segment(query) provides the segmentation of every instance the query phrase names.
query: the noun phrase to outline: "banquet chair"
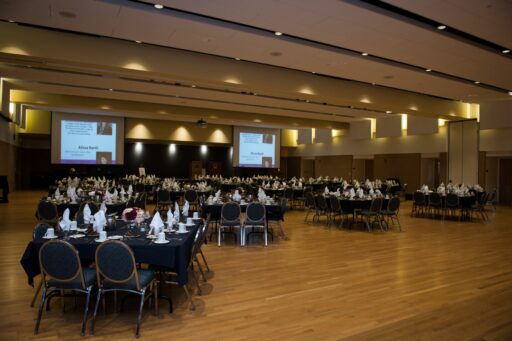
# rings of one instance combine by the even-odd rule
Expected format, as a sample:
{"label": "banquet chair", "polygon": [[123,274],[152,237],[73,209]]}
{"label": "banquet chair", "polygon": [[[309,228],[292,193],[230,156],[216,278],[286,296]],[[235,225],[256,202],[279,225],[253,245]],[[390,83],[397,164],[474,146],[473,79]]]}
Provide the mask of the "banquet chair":
{"label": "banquet chair", "polygon": [[[207,261],[202,250],[202,246],[206,240],[207,238],[211,222],[209,214],[202,228],[203,229],[202,233],[202,237],[199,241],[198,252],[200,254],[206,268],[207,272],[211,271]],[[196,260],[198,264],[198,267],[202,268],[198,258],[196,256]],[[207,281],[203,274],[203,278],[206,282]]]}
{"label": "banquet chair", "polygon": [[[44,223],[39,223],[34,227],[32,238],[33,240],[42,239],[46,233],[47,229],[52,227],[51,225]],[[31,302],[30,307],[34,307],[35,303],[40,292],[42,287],[43,281],[41,280],[37,286],[33,298]]]}
{"label": "banquet chair", "polygon": [[[453,217],[460,209],[459,199],[458,195],[453,193],[449,193],[446,197],[445,202],[445,211],[450,213],[450,217]],[[461,213],[459,216],[459,220],[461,219],[462,215]]]}
{"label": "banquet chair", "polygon": [[481,196],[479,201],[478,199],[472,206],[470,212],[473,213],[480,214],[482,218],[483,222],[484,221],[490,220],[485,210],[485,205],[487,201],[489,194],[484,192]]}
{"label": "banquet chair", "polygon": [[487,199],[484,207],[487,206],[491,206],[493,209],[493,211],[496,211],[496,203],[497,189],[495,188],[488,197]]}
{"label": "banquet chair", "polygon": [[[307,222],[307,219],[311,211],[312,212],[316,212],[316,202],[314,194],[313,195],[312,191],[309,191],[304,193],[305,199],[305,206],[307,209],[304,221]],[[313,220],[314,222],[314,218],[313,216]]]}
{"label": "banquet chair", "polygon": [[[111,240],[107,240],[99,245],[96,250],[95,258],[98,288],[98,292],[90,330],[92,336],[94,333],[94,329],[98,308],[102,297],[108,292],[114,292],[121,291],[139,295],[140,299],[135,336],[137,339],[140,335],[140,326],[142,313],[145,301],[149,298],[153,297],[155,306],[155,314],[158,318],[158,294],[157,283],[155,279],[155,271],[147,269],[138,269],[135,262],[135,258],[133,252],[130,247],[121,241]],[[152,294],[145,295],[148,288]]]}
{"label": "banquet chair", "polygon": [[334,196],[330,196],[329,201],[330,199],[330,209],[331,217],[329,224],[329,226],[331,222],[335,222],[337,215],[341,218],[338,226],[341,227],[343,226],[344,218],[344,216],[348,216],[351,212],[344,212],[342,208],[338,198],[337,197],[333,195]]}
{"label": "banquet chair", "polygon": [[[362,210],[359,214],[361,217],[361,221],[363,218],[365,223],[369,232],[372,230],[374,223],[379,223],[382,232],[383,230],[382,221],[382,217],[381,213],[383,200],[382,198],[375,198],[371,200],[370,208],[366,210]],[[371,225],[369,224],[371,220]]]}
{"label": "banquet chair", "polygon": [[[242,231],[242,235],[245,235],[248,228],[252,231],[246,235],[246,239],[248,242],[250,234],[259,233],[263,233],[264,237],[264,245],[267,246],[268,244],[268,230],[266,218],[266,211],[265,206],[261,203],[257,202],[253,202],[248,205],[246,211],[246,218],[243,225]],[[242,242],[243,247],[245,244],[245,239]],[[261,229],[261,231],[256,231],[257,228]]]}
{"label": "banquet chair", "polygon": [[295,203],[294,195],[294,191],[293,188],[289,187],[284,190],[284,194],[283,195],[287,200],[289,204],[290,209],[293,209],[293,207]]}
{"label": "banquet chair", "polygon": [[136,197],[133,202],[134,207],[145,209],[146,207],[147,197],[147,193],[143,192],[145,193],[138,193]]}
{"label": "banquet chair", "polygon": [[226,233],[232,234],[235,238],[235,243],[237,237],[235,231],[234,233],[234,228],[238,227],[240,230],[240,242],[243,246],[243,229],[240,217],[241,211],[239,204],[234,202],[224,203],[221,209],[221,218],[220,223],[218,227],[218,246],[221,246],[221,237]]}
{"label": "banquet chair", "polygon": [[396,196],[405,198],[406,194],[406,192],[408,185],[406,182],[401,188],[401,189],[396,192],[395,195]]}
{"label": "banquet chair", "polygon": [[161,189],[157,191],[157,196],[156,194],[157,199],[156,202],[155,211],[163,211],[168,210],[171,204],[171,200],[169,191],[165,189]]}
{"label": "banquet chair", "polygon": [[54,296],[77,296],[75,295],[63,295],[64,290],[86,294],[86,300],[83,314],[81,334],[83,337],[85,333],[90,298],[96,278],[96,273],[95,269],[89,268],[82,268],[77,250],[72,245],[65,241],[61,240],[52,240],[43,244],[39,251],[39,258],[42,280],[43,291],[39,307],[34,333],[38,334],[44,305],[47,300]]}
{"label": "banquet chair", "polygon": [[311,187],[307,187],[303,189],[301,194],[299,195],[294,197],[296,204],[297,205],[303,208],[307,207],[306,206],[306,199],[305,194],[312,191]]}
{"label": "banquet chair", "polygon": [[421,214],[422,216],[425,212],[426,205],[426,201],[425,194],[421,192],[417,191],[413,193],[413,203],[411,212],[411,216],[415,216],[417,217]]}
{"label": "banquet chair", "polygon": [[326,216],[326,223],[329,223],[330,218],[329,216],[327,200],[323,194],[318,194],[315,198],[316,203],[316,207],[315,214],[313,218],[313,223],[315,219],[315,217],[317,218],[317,222],[320,222],[320,218],[322,215]]}
{"label": "banquet chair", "polygon": [[197,191],[193,190],[186,190],[184,194],[184,199],[189,202],[189,209],[195,211],[199,210],[198,209],[199,200],[198,199],[199,197]]}
{"label": "banquet chair", "polygon": [[400,204],[400,198],[399,196],[395,196],[390,199],[389,199],[387,208],[382,210],[381,211],[380,213],[382,217],[386,219],[385,221],[388,228],[389,230],[390,224],[394,225],[396,221],[396,225],[400,228],[399,229],[401,232],[402,230],[398,215]]}
{"label": "banquet chair", "polygon": [[271,227],[271,224],[275,223],[279,227],[281,235],[283,239],[289,239],[285,232],[282,222],[284,222],[284,217],[288,207],[287,202],[288,202],[286,198],[283,197],[279,199],[279,209],[277,210],[272,209],[266,210],[267,229],[273,241],[274,237]]}
{"label": "banquet chair", "polygon": [[41,200],[38,205],[37,214],[40,222],[46,223],[55,226],[57,226],[58,220],[58,213],[56,205],[53,203],[45,200]]}
{"label": "banquet chair", "polygon": [[427,208],[428,215],[429,213],[431,217],[435,217],[437,212],[437,215],[439,215],[443,209],[442,206],[442,199],[440,194],[436,192],[434,192],[429,195],[429,200]]}

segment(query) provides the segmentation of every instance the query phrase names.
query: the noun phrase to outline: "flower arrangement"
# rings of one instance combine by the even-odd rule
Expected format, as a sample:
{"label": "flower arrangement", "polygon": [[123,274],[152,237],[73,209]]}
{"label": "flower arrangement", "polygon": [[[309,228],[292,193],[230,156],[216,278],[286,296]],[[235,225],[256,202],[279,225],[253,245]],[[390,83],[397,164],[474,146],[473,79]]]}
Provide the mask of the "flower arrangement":
{"label": "flower arrangement", "polygon": [[143,221],[144,219],[144,210],[136,207],[131,207],[133,208],[127,208],[123,211],[122,216],[123,220],[128,221],[135,221],[139,223]]}

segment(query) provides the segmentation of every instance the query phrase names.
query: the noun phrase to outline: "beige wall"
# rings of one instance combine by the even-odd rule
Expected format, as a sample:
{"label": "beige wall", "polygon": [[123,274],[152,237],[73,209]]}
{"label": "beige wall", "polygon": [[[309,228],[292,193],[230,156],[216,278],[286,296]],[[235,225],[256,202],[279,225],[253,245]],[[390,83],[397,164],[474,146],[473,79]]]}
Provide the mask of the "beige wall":
{"label": "beige wall", "polygon": [[150,120],[127,118],[125,122],[125,135],[126,139],[145,140],[174,141],[179,142],[219,143],[224,144],[232,144],[232,126],[210,124],[205,128],[198,128],[194,123],[189,123],[172,121]]}
{"label": "beige wall", "polygon": [[38,134],[51,134],[51,111],[38,110],[26,109],[26,125],[25,129],[20,129],[19,133]]}

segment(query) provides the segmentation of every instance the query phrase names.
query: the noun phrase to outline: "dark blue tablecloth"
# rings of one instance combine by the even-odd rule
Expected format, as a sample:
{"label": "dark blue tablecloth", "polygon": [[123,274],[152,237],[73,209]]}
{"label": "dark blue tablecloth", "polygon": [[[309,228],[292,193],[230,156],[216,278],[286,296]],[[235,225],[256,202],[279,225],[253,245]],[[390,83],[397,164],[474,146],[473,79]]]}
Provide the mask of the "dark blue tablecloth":
{"label": "dark blue tablecloth", "polygon": [[[190,228],[188,234],[167,234],[168,244],[154,244],[141,233],[141,237],[125,239],[124,242],[131,247],[134,253],[136,262],[158,267],[164,267],[178,274],[178,285],[185,285],[188,281],[188,266],[191,255],[191,251],[199,224],[194,227]],[[25,250],[20,262],[28,277],[28,283],[32,286],[34,277],[40,274],[40,269],[38,256],[40,247],[47,240],[37,239],[30,242]],[[96,248],[100,244],[94,241],[97,237],[88,237],[77,239],[69,239],[68,242],[76,247],[79,253],[80,258],[85,261],[94,261]],[[107,231],[107,235],[125,235],[128,230],[125,222],[118,222],[118,228],[112,231]]]}

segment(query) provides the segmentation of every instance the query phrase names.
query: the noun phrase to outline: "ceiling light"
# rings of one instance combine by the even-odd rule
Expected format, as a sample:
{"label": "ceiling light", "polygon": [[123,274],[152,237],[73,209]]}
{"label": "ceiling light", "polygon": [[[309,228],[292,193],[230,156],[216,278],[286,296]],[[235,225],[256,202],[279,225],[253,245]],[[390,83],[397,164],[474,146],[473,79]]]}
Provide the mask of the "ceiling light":
{"label": "ceiling light", "polygon": [[110,88],[107,90],[112,91],[115,89]]}
{"label": "ceiling light", "polygon": [[512,96],[512,91],[510,91],[509,90],[508,95]]}
{"label": "ceiling light", "polygon": [[510,50],[508,49],[504,49],[506,50],[502,50],[502,53],[506,54],[510,53]]}
{"label": "ceiling light", "polygon": [[429,72],[433,71],[431,70],[433,69],[427,69],[424,71]]}
{"label": "ceiling light", "polygon": [[361,55],[366,56],[368,56],[368,53],[366,52],[362,52]]}
{"label": "ceiling light", "polygon": [[443,30],[446,29],[446,26],[444,25],[441,25],[437,26],[438,31],[439,30]]}
{"label": "ceiling light", "polygon": [[161,4],[155,4],[154,7],[158,9],[163,9],[164,6]]}
{"label": "ceiling light", "polygon": [[241,59],[237,57],[236,59],[235,57],[235,60],[240,61]]}
{"label": "ceiling light", "polygon": [[195,85],[191,85],[192,88],[195,88],[197,86]]}
{"label": "ceiling light", "polygon": [[206,128],[208,124],[207,121],[206,121],[203,118],[199,119],[196,123],[196,125],[200,128]]}
{"label": "ceiling light", "polygon": [[391,114],[393,112],[389,110],[388,109],[385,113],[387,114]]}
{"label": "ceiling light", "polygon": [[15,23],[15,21],[13,20],[8,20],[9,23]]}
{"label": "ceiling light", "polygon": [[313,74],[316,74],[316,72],[314,71],[310,72]]}
{"label": "ceiling light", "polygon": [[135,40],[135,42],[139,44],[143,42],[139,40]]}
{"label": "ceiling light", "polygon": [[277,30],[274,34],[277,36],[281,36],[283,33],[278,31]]}
{"label": "ceiling light", "polygon": [[478,81],[473,82],[476,84],[480,84],[480,82]]}

